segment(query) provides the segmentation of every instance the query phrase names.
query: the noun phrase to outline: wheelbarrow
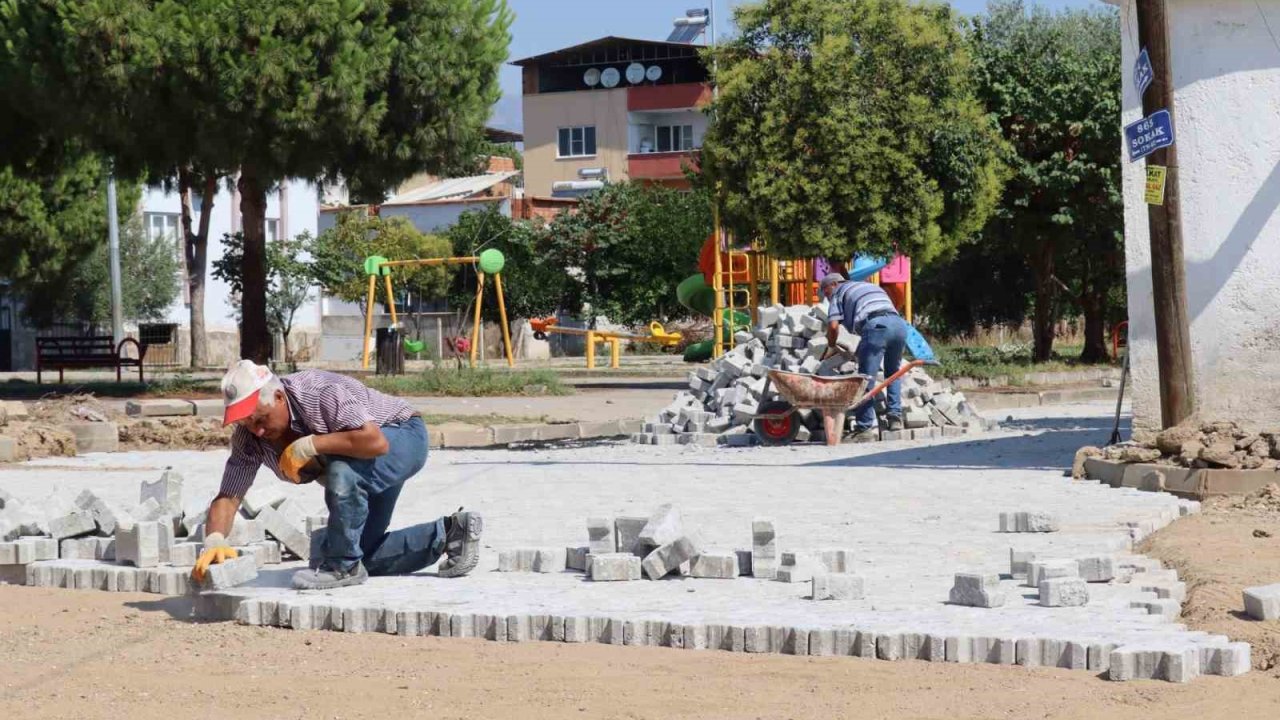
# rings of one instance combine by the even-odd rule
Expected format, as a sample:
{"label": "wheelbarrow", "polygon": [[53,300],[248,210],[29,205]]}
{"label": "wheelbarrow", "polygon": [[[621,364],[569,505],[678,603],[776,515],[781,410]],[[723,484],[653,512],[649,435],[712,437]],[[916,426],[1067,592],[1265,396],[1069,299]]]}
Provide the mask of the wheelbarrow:
{"label": "wheelbarrow", "polygon": [[[858,409],[913,369],[927,364],[927,360],[917,359],[904,364],[893,374],[864,394],[864,390],[873,379],[869,376],[858,374],[834,376],[820,376],[777,370],[769,370],[761,397],[769,395],[770,383],[774,384],[783,399],[764,402],[753,420],[753,430],[763,445],[783,445],[794,441],[802,423],[797,411],[803,409],[816,409],[822,411],[825,418],[833,418]],[[843,432],[842,421],[828,424],[827,445],[837,445]]]}

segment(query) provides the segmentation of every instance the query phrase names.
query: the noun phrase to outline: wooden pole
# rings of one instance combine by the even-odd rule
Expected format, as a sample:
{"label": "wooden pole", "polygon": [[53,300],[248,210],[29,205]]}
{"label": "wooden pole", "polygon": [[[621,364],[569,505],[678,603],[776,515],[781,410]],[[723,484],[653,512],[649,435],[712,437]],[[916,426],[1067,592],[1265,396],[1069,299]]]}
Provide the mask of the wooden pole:
{"label": "wooden pole", "polygon": [[376,290],[376,275],[370,274],[368,280],[368,287],[365,322],[365,331],[363,341],[363,352],[362,369],[368,370],[369,364],[369,344],[373,331],[373,313]]}
{"label": "wooden pole", "polygon": [[[1176,144],[1155,151],[1147,157],[1147,164],[1167,167],[1164,205],[1148,205],[1152,281],[1162,421],[1164,428],[1176,425],[1191,416],[1195,410],[1192,364],[1180,211],[1179,174]],[[1177,132],[1168,32],[1167,7],[1165,0],[1136,0],[1139,46],[1147,49],[1155,76],[1142,98],[1144,117],[1163,109],[1168,110]]]}
{"label": "wooden pole", "polygon": [[506,359],[509,367],[514,367],[514,362],[512,346],[509,329],[509,325],[506,311],[504,294],[500,272],[493,275],[496,292]]}
{"label": "wooden pole", "polygon": [[475,367],[477,358],[478,345],[483,342],[483,337],[481,325],[481,314],[483,302],[485,279],[484,273],[477,273],[477,290],[474,311],[474,316],[471,337],[471,346],[469,349],[469,361],[471,367]]}

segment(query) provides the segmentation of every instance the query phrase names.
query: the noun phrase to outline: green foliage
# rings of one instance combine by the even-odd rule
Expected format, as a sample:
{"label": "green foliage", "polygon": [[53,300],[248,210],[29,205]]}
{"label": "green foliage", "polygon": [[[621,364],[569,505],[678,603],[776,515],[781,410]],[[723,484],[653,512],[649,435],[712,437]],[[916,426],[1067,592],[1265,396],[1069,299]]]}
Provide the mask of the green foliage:
{"label": "green foliage", "polygon": [[[157,321],[165,318],[170,307],[178,296],[180,266],[174,241],[167,237],[147,238],[140,214],[134,214],[120,228],[120,248],[122,311],[125,321]],[[78,268],[65,294],[71,304],[70,308],[60,304],[63,311],[78,319],[105,325],[111,322],[111,292],[109,246],[104,237]]]}
{"label": "green foliage", "polygon": [[535,395],[568,395],[573,393],[572,388],[562,382],[557,374],[550,370],[502,370],[466,367],[452,368],[438,366],[419,373],[396,376],[373,376],[361,378],[372,388],[390,394],[406,396],[434,396],[467,397]]}
{"label": "green foliage", "polygon": [[567,286],[563,308],[572,312],[589,312],[592,317],[603,316],[614,322],[634,325],[685,317],[689,313],[677,301],[675,289],[679,282],[696,270],[700,248],[713,228],[708,194],[700,190],[686,192],[660,186],[634,183],[615,183],[584,197],[574,214],[564,213],[542,228],[536,242],[538,261],[551,268],[574,268],[566,276]]}
{"label": "green foliage", "polygon": [[1096,360],[1106,356],[1102,319],[1123,305],[1123,227],[1120,175],[1120,81],[1119,18],[1115,10],[1049,12],[1041,8],[1027,9],[1020,0],[992,1],[988,16],[973,19],[970,39],[979,94],[1013,150],[1008,157],[1013,173],[995,217],[985,230],[979,252],[988,256],[1021,258],[1030,272],[1032,287],[1010,285],[995,291],[1031,293],[1035,318],[1037,358],[1048,359],[1053,340],[1052,324],[1067,312],[1086,313],[1086,356]]}
{"label": "green foliage", "polygon": [[[514,221],[501,213],[494,204],[481,209],[469,211],[461,215],[456,223],[444,231],[452,246],[454,256],[477,256],[483,249],[496,248],[504,254],[506,263],[502,273],[503,289],[509,319],[539,317],[555,313],[562,305],[568,285],[568,277],[563,268],[544,261],[535,242],[545,232],[542,221]],[[449,296],[450,306],[455,309],[465,310],[475,301],[476,281],[474,269],[466,268],[456,274]],[[484,320],[499,321],[499,312],[491,294],[487,294],[483,309]]]}
{"label": "green foliage", "polygon": [[970,60],[950,8],[942,4],[918,4],[902,0],[763,0],[734,9],[741,35],[709,52],[719,90],[701,157],[705,183],[718,189],[724,221],[744,237],[761,239],[772,253],[785,257],[848,257],[855,253],[889,254],[896,249],[922,260],[945,255],[983,226],[999,197],[1004,172],[997,156],[1002,143],[970,87]]}
{"label": "green foliage", "polygon": [[[315,242],[308,231],[291,239],[283,238],[267,244],[266,253],[267,285],[266,301],[268,325],[272,332],[281,334],[285,341],[286,354],[290,353],[288,340],[297,311],[312,297],[312,263],[302,258],[304,254],[311,252]],[[222,241],[223,251],[221,257],[213,262],[212,275],[228,284],[234,297],[238,298],[243,291],[242,269],[244,248],[244,237],[242,233],[224,234]]]}
{"label": "green foliage", "polygon": [[[25,158],[13,156],[14,164],[0,167],[0,276],[11,282],[11,291],[23,300],[28,320],[39,326],[66,319],[77,312],[77,299],[70,289],[81,268],[100,248],[104,253],[107,243],[106,186],[107,167],[99,156],[85,152],[75,143],[47,143],[34,136]],[[134,183],[122,182],[118,184],[117,203],[120,225],[126,228],[139,196],[139,188]]]}
{"label": "green foliage", "polygon": [[[405,217],[368,217],[362,209],[339,213],[334,226],[321,233],[311,248],[312,263],[311,268],[312,278],[328,294],[364,307],[368,289],[368,276],[364,270],[364,258],[376,255],[392,260],[402,260],[447,257],[452,255],[450,243],[443,237],[420,233]],[[448,291],[454,270],[452,266],[419,267],[399,266],[391,269],[393,287],[399,296],[406,291],[425,298],[443,297]],[[385,303],[385,292],[380,279],[377,288],[377,299]]]}

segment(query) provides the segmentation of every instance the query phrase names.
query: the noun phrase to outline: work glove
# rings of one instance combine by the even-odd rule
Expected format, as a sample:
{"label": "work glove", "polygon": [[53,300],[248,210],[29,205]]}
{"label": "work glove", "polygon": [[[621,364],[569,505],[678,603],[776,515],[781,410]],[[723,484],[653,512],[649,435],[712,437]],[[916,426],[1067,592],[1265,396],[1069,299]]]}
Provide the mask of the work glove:
{"label": "work glove", "polygon": [[314,435],[307,435],[295,441],[285,448],[279,459],[279,465],[281,472],[287,479],[296,484],[304,482],[301,473],[304,467],[318,456],[314,443]]}
{"label": "work glove", "polygon": [[191,576],[196,583],[203,583],[206,573],[211,565],[218,564],[238,557],[238,551],[229,546],[224,536],[220,533],[211,533],[205,537],[204,542],[206,548],[200,555],[192,571]]}

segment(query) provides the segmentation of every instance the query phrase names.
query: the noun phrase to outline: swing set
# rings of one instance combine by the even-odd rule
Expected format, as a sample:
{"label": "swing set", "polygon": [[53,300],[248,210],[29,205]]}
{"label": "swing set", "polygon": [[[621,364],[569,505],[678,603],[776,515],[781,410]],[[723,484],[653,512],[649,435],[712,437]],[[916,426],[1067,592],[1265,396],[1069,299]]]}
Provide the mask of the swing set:
{"label": "swing set", "polygon": [[[428,267],[432,266],[469,265],[475,267],[477,276],[477,288],[474,300],[474,311],[468,349],[470,366],[475,367],[480,340],[481,318],[486,277],[492,275],[497,298],[506,358],[508,366],[515,367],[503,291],[501,272],[505,264],[505,258],[499,250],[490,248],[475,256],[393,260],[380,256],[368,256],[364,262],[364,269],[368,276],[368,283],[362,368],[368,370],[370,355],[369,346],[374,333],[373,322],[373,311],[377,287],[377,277],[382,277],[386,296],[386,303],[390,313],[391,327],[398,328],[399,322],[395,306],[391,275],[393,267]],[[402,343],[408,352],[420,352],[425,346],[424,341],[405,338]]]}

